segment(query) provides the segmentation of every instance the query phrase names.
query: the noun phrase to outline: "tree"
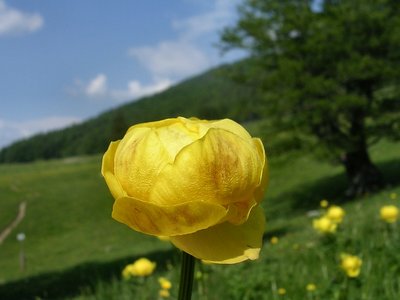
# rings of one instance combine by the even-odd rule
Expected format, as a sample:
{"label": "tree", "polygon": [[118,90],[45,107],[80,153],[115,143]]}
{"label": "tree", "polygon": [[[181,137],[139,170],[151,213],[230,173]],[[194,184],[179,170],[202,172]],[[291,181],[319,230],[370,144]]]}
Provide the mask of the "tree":
{"label": "tree", "polygon": [[331,0],[319,1],[285,0],[245,0],[239,8],[239,19],[235,25],[224,29],[221,36],[221,48],[226,51],[236,48],[248,50],[250,56],[246,64],[235,73],[240,80],[250,84],[254,84],[263,90],[265,95],[264,112],[278,128],[291,128],[298,138],[305,136],[312,137],[314,142],[343,164],[349,180],[348,195],[353,196],[364,193],[383,186],[382,175],[371,160],[368,151],[369,145],[383,137],[400,138],[400,90],[399,86],[400,72],[400,0]]}

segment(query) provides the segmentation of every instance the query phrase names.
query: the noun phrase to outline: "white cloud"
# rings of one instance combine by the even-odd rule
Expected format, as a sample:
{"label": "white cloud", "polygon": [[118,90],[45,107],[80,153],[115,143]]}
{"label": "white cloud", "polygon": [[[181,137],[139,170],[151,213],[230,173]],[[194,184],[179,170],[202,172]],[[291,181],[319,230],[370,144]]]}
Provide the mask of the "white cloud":
{"label": "white cloud", "polygon": [[159,44],[154,47],[139,47],[130,49],[129,54],[137,59],[142,64],[156,77],[160,76],[167,77],[182,77],[190,75],[204,68],[210,64],[206,55],[192,44],[180,41],[167,41]]}
{"label": "white cloud", "polygon": [[178,30],[182,30],[181,39],[189,40],[193,40],[199,38],[205,34],[214,33],[221,29],[228,24],[234,19],[235,15],[235,9],[239,2],[238,0],[234,1],[230,0],[216,0],[213,9],[203,14],[193,16],[186,19],[180,20],[175,20],[173,23],[173,27]]}
{"label": "white cloud", "polygon": [[0,0],[0,35],[13,35],[28,32],[33,32],[38,30],[44,25],[44,21],[41,15],[37,13],[29,13],[23,12],[13,8],[7,6],[4,0]]}
{"label": "white cloud", "polygon": [[94,99],[111,100],[121,102],[140,98],[140,97],[160,92],[166,89],[176,82],[184,78],[201,72],[223,61],[217,56],[216,51],[210,51],[209,47],[219,39],[217,31],[232,22],[236,16],[235,9],[240,0],[217,0],[212,2],[211,7],[207,12],[184,19],[180,20],[174,20],[171,25],[177,32],[177,39],[161,41],[154,45],[147,45],[131,47],[128,51],[128,55],[133,58],[145,68],[150,74],[151,81],[146,83],[136,80],[129,81],[124,89],[117,89],[108,86],[108,79],[106,75],[101,73],[86,83],[76,79],[74,88],[69,88],[68,91],[71,95],[78,96],[83,94]]}
{"label": "white cloud", "polygon": [[86,84],[82,80],[76,79],[73,87],[67,88],[67,91],[70,95],[75,96],[83,95],[88,96],[93,99],[113,100],[117,102],[130,101],[145,96],[160,92],[171,86],[173,82],[167,79],[158,78],[153,80],[150,84],[143,84],[137,80],[133,80],[129,81],[124,89],[112,89],[108,87],[106,74],[101,73],[97,75]]}
{"label": "white cloud", "polygon": [[107,89],[107,77],[103,74],[98,74],[95,78],[91,80],[85,89],[85,92],[88,96],[97,97],[106,95]]}
{"label": "white cloud", "polygon": [[159,77],[168,78],[173,81],[181,80],[183,78],[203,71],[221,62],[221,58],[218,58],[215,52],[205,48],[205,43],[209,46],[218,41],[218,31],[233,21],[236,15],[235,10],[239,0],[215,0],[210,10],[202,14],[192,16],[188,18],[180,20],[174,20],[171,25],[177,32],[177,38],[173,40],[168,40],[162,41],[155,45],[133,47],[128,50],[128,54],[134,58],[150,72],[153,77]]}
{"label": "white cloud", "polygon": [[167,79],[160,79],[148,85],[142,85],[139,81],[135,80],[128,82],[127,89],[123,90],[113,90],[109,92],[112,98],[118,101],[137,99],[144,96],[154,94],[165,90],[172,85],[171,81]]}
{"label": "white cloud", "polygon": [[29,137],[37,133],[43,132],[47,132],[52,130],[59,129],[82,121],[78,117],[55,116],[51,116],[40,119],[23,121],[19,122],[4,120],[0,119],[0,148],[4,147],[17,140]]}

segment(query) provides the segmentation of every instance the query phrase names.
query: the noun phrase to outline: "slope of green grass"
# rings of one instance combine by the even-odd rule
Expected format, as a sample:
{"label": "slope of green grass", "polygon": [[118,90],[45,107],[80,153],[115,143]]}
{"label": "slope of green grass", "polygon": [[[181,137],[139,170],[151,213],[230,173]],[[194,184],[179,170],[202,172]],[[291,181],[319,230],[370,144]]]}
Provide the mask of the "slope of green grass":
{"label": "slope of green grass", "polygon": [[[309,155],[300,153],[276,157],[270,156],[271,181],[263,206],[267,217],[267,230],[260,260],[232,266],[197,265],[202,274],[195,286],[194,299],[280,299],[278,288],[286,288],[286,299],[397,299],[400,293],[399,275],[400,271],[400,240],[397,227],[386,227],[378,218],[379,207],[389,203],[400,205],[400,200],[389,200],[388,193],[395,192],[400,195],[400,145],[382,142],[371,149],[372,156],[384,173],[391,186],[376,194],[347,202],[341,197],[345,184],[345,178],[341,168],[318,162]],[[0,299],[34,299],[36,295],[46,299],[156,299],[158,291],[157,276],[165,276],[173,281],[172,296],[176,297],[179,272],[179,253],[167,243],[135,232],[111,219],[112,199],[100,175],[100,156],[0,166],[0,225],[3,227],[14,218],[20,201],[27,200],[27,214],[22,222],[0,247]],[[312,219],[306,215],[311,210],[319,210],[319,201],[324,198],[343,206],[347,213],[344,222],[333,240],[321,238],[311,227]],[[157,262],[156,274],[145,280],[134,282],[124,282],[119,279],[123,266],[144,255]],[[338,260],[341,252],[348,252],[362,256],[363,266],[360,277],[354,280],[346,279],[338,267]],[[17,232],[25,232],[26,238],[23,245],[26,257],[26,267],[24,271],[19,270],[19,257],[20,245],[15,238]],[[311,282],[317,285],[317,292],[307,295],[305,285]],[[273,236],[279,237],[280,242],[272,246],[268,241]],[[270,145],[265,141],[267,152]]]}

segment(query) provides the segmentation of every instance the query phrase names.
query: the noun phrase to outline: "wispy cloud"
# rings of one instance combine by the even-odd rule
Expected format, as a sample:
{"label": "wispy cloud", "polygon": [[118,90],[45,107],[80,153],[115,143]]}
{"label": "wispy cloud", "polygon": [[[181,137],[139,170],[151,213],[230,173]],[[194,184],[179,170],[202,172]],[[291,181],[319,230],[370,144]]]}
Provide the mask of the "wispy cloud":
{"label": "wispy cloud", "polygon": [[42,132],[47,132],[53,130],[58,129],[77,123],[81,122],[81,118],[66,116],[53,116],[40,119],[30,120],[19,122],[12,121],[0,119],[0,148],[1,148],[17,140],[29,137],[35,134]]}
{"label": "wispy cloud", "polygon": [[158,93],[166,89],[171,86],[172,82],[167,79],[159,79],[147,85],[143,85],[143,84],[136,80],[131,80],[133,81],[128,82],[127,88],[123,90],[114,90],[110,91],[111,98],[112,98],[118,101],[137,99],[141,97]]}
{"label": "wispy cloud", "polygon": [[89,96],[95,97],[104,96],[106,95],[107,91],[107,79],[106,75],[102,74],[98,74],[96,77],[91,80],[85,89],[85,93]]}
{"label": "wispy cloud", "polygon": [[172,24],[174,28],[181,32],[180,39],[185,40],[195,40],[206,34],[218,32],[220,30],[226,25],[230,23],[234,19],[235,15],[235,9],[239,1],[235,0],[216,0],[212,9],[205,13],[197,15],[192,16],[188,18],[180,20],[174,20]]}
{"label": "wispy cloud", "polygon": [[44,22],[43,18],[40,14],[36,13],[27,13],[10,7],[6,5],[5,1],[0,0],[0,36],[13,35],[32,32],[39,30],[43,26]]}
{"label": "wispy cloud", "polygon": [[154,77],[164,76],[165,77],[179,78],[190,75],[209,65],[209,61],[206,55],[199,49],[187,42],[181,41],[177,41],[173,42],[169,41],[165,41],[153,47],[147,46],[133,48],[129,50],[129,54],[134,57],[151,72]]}
{"label": "wispy cloud", "polygon": [[177,31],[177,38],[173,40],[166,40],[154,45],[150,45],[133,47],[128,50],[128,54],[135,59],[147,69],[153,77],[157,77],[162,76],[174,82],[183,78],[203,71],[213,66],[218,59],[215,54],[212,55],[204,50],[204,44],[206,40],[209,45],[218,41],[218,31],[233,21],[236,15],[235,8],[238,4],[238,0],[216,0],[210,10],[202,14],[192,16],[188,18],[179,20],[173,20],[171,26]]}
{"label": "wispy cloud", "polygon": [[77,96],[82,95],[94,99],[111,100],[120,102],[137,99],[141,97],[163,91],[178,81],[208,69],[221,61],[216,51],[210,51],[209,46],[214,42],[218,41],[218,30],[229,24],[235,19],[236,15],[235,8],[240,0],[215,0],[211,5],[208,11],[204,13],[183,19],[171,21],[171,26],[176,32],[178,36],[174,39],[161,41],[154,45],[146,45],[131,47],[128,51],[128,55],[134,59],[146,69],[150,74],[151,81],[147,83],[140,82],[136,79],[132,79],[126,84],[126,88],[122,89],[114,88],[109,86],[107,75],[100,73],[86,83],[81,80],[76,80],[74,88],[69,88],[69,94]]}
{"label": "wispy cloud", "polygon": [[81,80],[75,80],[75,85],[67,89],[69,93],[74,96],[84,95],[96,100],[111,100],[115,102],[119,102],[135,100],[141,97],[151,95],[162,91],[171,86],[173,82],[167,79],[160,78],[154,79],[150,84],[143,84],[137,80],[132,80],[128,82],[125,88],[121,89],[114,88],[114,89],[108,87],[108,79],[106,75],[102,73],[100,73],[86,83]]}

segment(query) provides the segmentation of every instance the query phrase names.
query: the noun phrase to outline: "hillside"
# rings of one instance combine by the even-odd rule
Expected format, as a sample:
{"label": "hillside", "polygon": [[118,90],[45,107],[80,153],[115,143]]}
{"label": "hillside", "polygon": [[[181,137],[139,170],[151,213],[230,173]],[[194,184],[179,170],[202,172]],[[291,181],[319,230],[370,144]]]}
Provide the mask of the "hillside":
{"label": "hillside", "polygon": [[[341,168],[318,162],[308,153],[298,156],[277,157],[269,154],[271,179],[263,205],[267,219],[264,245],[260,260],[232,266],[198,264],[197,269],[205,276],[196,279],[194,299],[281,299],[277,292],[278,288],[286,288],[285,299],[381,299],[392,300],[399,299],[400,283],[397,279],[400,269],[398,224],[383,224],[379,218],[379,208],[383,205],[400,205],[400,198],[392,199],[388,196],[394,193],[399,196],[400,144],[381,141],[371,149],[372,156],[392,186],[382,191],[345,203],[340,195],[345,183],[345,176]],[[158,277],[163,276],[174,282],[171,294],[175,300],[179,278],[179,253],[170,244],[131,230],[126,226],[115,221],[110,217],[113,200],[100,173],[101,157],[96,155],[58,160],[41,161],[24,164],[5,164],[0,166],[0,227],[5,228],[15,217],[20,202],[25,200],[28,205],[25,218],[0,247],[0,299],[74,299],[78,300],[111,299],[155,299],[158,291]],[[325,239],[313,230],[311,213],[318,213],[319,201],[324,198],[328,199],[331,204],[341,205],[346,211],[345,219],[333,239]],[[142,281],[121,281],[121,271],[125,265],[143,256],[157,262],[157,268],[154,275]],[[363,264],[360,277],[346,281],[338,265],[339,254],[344,251],[362,256]],[[305,285],[312,282],[318,287],[314,294],[306,295]],[[19,254],[22,248],[25,254],[25,269],[20,271]],[[17,241],[16,235],[22,231],[27,235],[23,244]],[[273,246],[269,241],[272,236],[279,237],[279,242]],[[346,297],[346,288],[351,296]],[[253,135],[258,132],[251,130]]]}
{"label": "hillside", "polygon": [[19,162],[26,162],[41,159],[59,158],[71,156],[100,153],[105,150],[110,140],[119,139],[130,125],[137,123],[170,117],[183,116],[189,117],[194,116],[201,118],[232,118],[240,122],[256,119],[259,110],[255,104],[257,100],[253,90],[236,84],[223,75],[225,66],[214,69],[176,85],[161,93],[134,101],[101,114],[80,124],[74,125],[64,129],[34,136],[25,140],[18,141],[0,151],[0,163]]}

